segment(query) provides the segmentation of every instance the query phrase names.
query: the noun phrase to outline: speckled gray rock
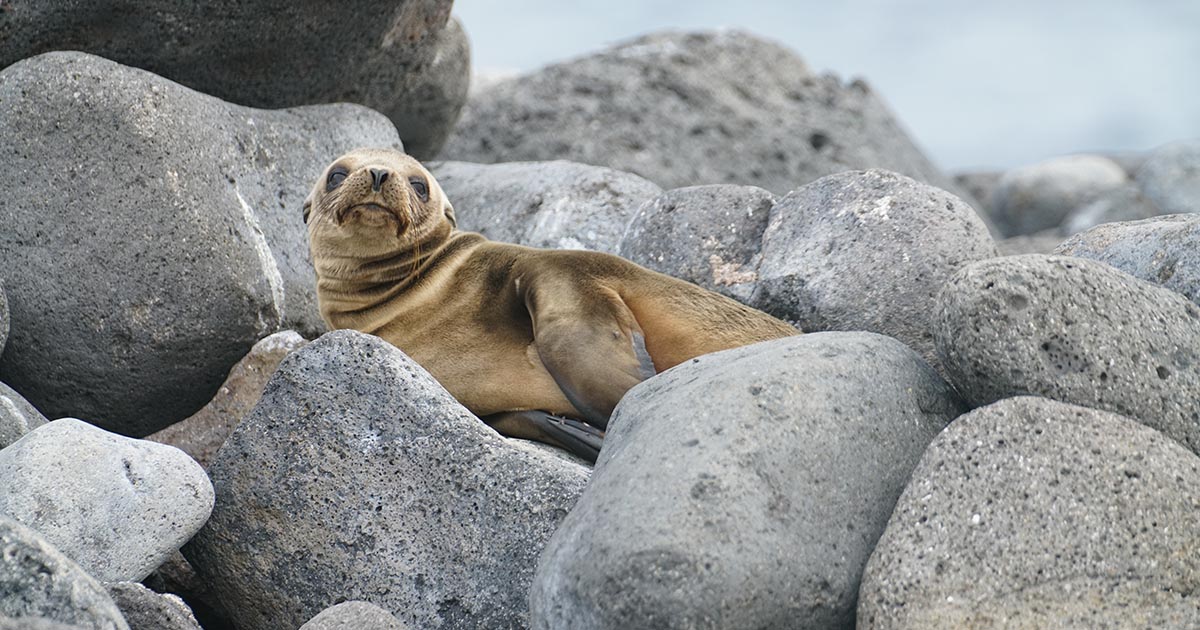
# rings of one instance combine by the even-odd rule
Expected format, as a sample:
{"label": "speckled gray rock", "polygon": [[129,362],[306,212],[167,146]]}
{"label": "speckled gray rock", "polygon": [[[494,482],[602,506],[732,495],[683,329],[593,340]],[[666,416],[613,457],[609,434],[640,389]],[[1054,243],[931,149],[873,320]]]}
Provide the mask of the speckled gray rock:
{"label": "speckled gray rock", "polygon": [[1200,408],[1200,308],[1175,292],[1147,283],[1100,262],[1072,257],[1025,255],[984,261],[968,266],[948,281],[938,300],[937,348],[949,378],[974,407],[1017,395],[1030,394],[1126,415],[1159,430],[1195,451],[1200,450]]}
{"label": "speckled gray rock", "polygon": [[1002,171],[985,170],[983,171],[972,171],[956,173],[952,176],[954,182],[973,199],[964,199],[964,201],[976,201],[975,207],[986,212],[986,203],[990,202],[992,194],[1003,175]]}
{"label": "speckled gray rock", "polygon": [[933,345],[933,304],[944,281],[966,263],[996,256],[995,245],[985,226],[971,207],[949,193],[894,173],[874,170],[827,176],[786,196],[774,208],[764,235],[759,281],[750,304],[783,319],[796,322],[803,331],[862,330],[893,336],[909,345],[934,366],[938,365]]}
{"label": "speckled gray rock", "polygon": [[1037,398],[1014,398],[977,410],[953,422],[926,450],[866,568],[858,609],[859,630],[929,630],[965,628],[1023,630],[1054,628],[1073,630],[1200,627],[1200,611],[1194,595],[1200,585],[1200,556],[1195,553],[1195,541],[1200,538],[1200,459],[1163,435],[1119,415]]}
{"label": "speckled gray rock", "polygon": [[1180,293],[1200,306],[1200,215],[1186,214],[1164,216],[1145,220],[1101,225],[1068,240],[1056,249],[1055,253],[1101,261],[1136,277]]}
{"label": "speckled gray rock", "polygon": [[769,191],[751,186],[723,185],[706,185],[671,190],[642,205],[635,213],[622,238],[617,253],[647,268],[685,280],[744,302],[749,300],[758,279],[757,270],[761,259],[762,237],[776,199]]}
{"label": "speckled gray rock", "polygon": [[[132,630],[202,630],[192,612],[180,598],[174,595],[156,593],[138,582],[117,582],[104,585]],[[363,630],[371,627],[362,625]]]}
{"label": "speckled gray rock", "polygon": [[0,513],[0,617],[20,618],[27,617],[44,618],[65,624],[75,624],[91,630],[130,630],[115,604],[102,585],[35,531]]}
{"label": "speckled gray rock", "polygon": [[349,601],[331,607],[323,611],[303,625],[299,630],[406,630],[407,626],[403,625],[391,613],[371,603],[359,601]]}
{"label": "speckled gray rock", "polygon": [[3,383],[0,383],[0,450],[8,446],[27,433],[48,422],[46,418],[17,392]]}
{"label": "speckled gray rock", "polygon": [[471,95],[459,123],[440,156],[445,159],[484,162],[566,159],[636,173],[667,188],[720,183],[755,185],[781,195],[822,176],[849,169],[886,168],[953,190],[955,184],[932,164],[910,140],[884,104],[862,80],[843,85],[836,77],[816,74],[791,50],[737,30],[689,33],[667,32],[647,35],[600,52],[495,83]]}
{"label": "speckled gray rock", "polygon": [[617,407],[593,479],[542,555],[530,597],[534,628],[815,628],[851,628],[861,571],[912,469],[930,440],[964,408],[951,388],[912,351],[894,339],[867,333],[817,333],[757,344],[697,358],[634,387]]}
{"label": "speckled gray rock", "polygon": [[393,346],[373,336],[351,331],[330,332],[284,360],[270,381],[257,407],[235,430],[210,467],[218,502],[208,525],[183,549],[186,556],[226,603],[238,627],[247,630],[297,627],[339,600],[370,600],[416,628],[495,628],[524,626],[527,615],[526,597],[538,554],[587,482],[588,469],[498,435],[460,405],[419,366]]}
{"label": "speckled gray rock", "polygon": [[0,512],[36,530],[93,576],[103,581],[135,581],[144,578],[193,535],[206,520],[213,506],[213,490],[201,466],[181,451],[172,447],[116,435],[79,420],[67,418],[47,423],[0,452]]}
{"label": "speckled gray rock", "polygon": [[309,343],[295,331],[283,331],[266,337],[254,345],[249,354],[235,365],[213,399],[205,407],[189,418],[148,436],[148,440],[171,445],[182,450],[207,469],[217,451],[244,416],[250,412],[258,401],[268,380],[282,360],[290,353]]}
{"label": "speckled gray rock", "polygon": [[998,183],[988,204],[994,222],[1004,236],[1016,236],[1058,227],[1071,212],[1101,195],[1126,183],[1129,179],[1123,168],[1108,158],[1092,155],[1071,155],[1008,170]]}
{"label": "speckled gray rock", "polygon": [[0,282],[0,354],[2,356],[8,336],[10,328],[10,324],[9,319],[10,317],[7,300],[2,282]]}
{"label": "speckled gray rock", "polygon": [[27,617],[13,618],[0,616],[0,630],[90,630],[82,626],[71,624],[64,624],[42,617]]}
{"label": "speckled gray rock", "polygon": [[1169,144],[1154,150],[1139,170],[1136,178],[1145,195],[1166,214],[1195,213],[1200,212],[1200,139]]}
{"label": "speckled gray rock", "polygon": [[563,161],[493,164],[444,162],[433,165],[432,172],[453,206],[460,229],[479,232],[490,239],[534,247],[569,249],[587,249],[612,253],[616,251],[618,242],[630,218],[641,204],[663,192],[658,186],[640,177],[611,169]]}
{"label": "speckled gray rock", "polygon": [[0,28],[0,68],[40,53],[55,50],[80,50],[159,74],[197,90],[239,104],[272,109],[317,103],[350,102],[363,104],[386,114],[399,128],[408,148],[423,159],[435,154],[459,116],[469,81],[469,46],[460,24],[450,18],[452,0],[365,0],[340,10],[340,16],[321,0],[212,0],[201,4],[176,0],[142,0],[138,2],[71,0],[5,3]]}
{"label": "speckled gray rock", "polygon": [[302,331],[322,330],[301,208],[312,181],[330,159],[356,145],[399,145],[393,126],[378,113],[348,104],[270,111],[234,106],[150,74],[80,53],[49,53],[0,70],[0,186],[8,191],[0,200],[0,260],[15,326],[0,365],[0,376],[51,417],[78,416],[127,435],[142,436],[189,416],[209,401],[231,367],[260,339],[284,325]]}
{"label": "speckled gray rock", "polygon": [[1017,236],[1002,239],[995,242],[999,256],[1009,256],[1027,254],[1051,254],[1063,241],[1064,237],[1057,227],[1032,234]]}
{"label": "speckled gray rock", "polygon": [[1161,210],[1143,194],[1140,188],[1134,184],[1127,184],[1105,192],[1094,200],[1079,207],[1068,215],[1061,226],[1061,234],[1072,235],[1102,224],[1143,219],[1161,215]]}

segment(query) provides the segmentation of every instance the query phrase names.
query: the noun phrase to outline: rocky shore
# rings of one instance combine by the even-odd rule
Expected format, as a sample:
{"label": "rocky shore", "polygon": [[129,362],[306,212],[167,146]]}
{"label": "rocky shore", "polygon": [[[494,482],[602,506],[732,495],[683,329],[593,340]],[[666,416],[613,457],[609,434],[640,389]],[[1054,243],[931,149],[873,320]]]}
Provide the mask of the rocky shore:
{"label": "rocky shore", "polygon": [[[469,45],[448,1],[369,3],[380,19],[333,24],[307,3],[266,2],[290,21],[238,13],[245,3],[217,1],[209,13],[168,0],[143,3],[144,28],[110,27],[71,0],[0,8],[0,533],[0,629],[251,630],[362,628],[1200,628],[1200,140],[1184,140],[1134,155],[1077,154],[1000,172],[944,173],[926,158],[868,84],[812,73],[797,53],[744,32],[656,33],[468,92]],[[526,246],[602,250],[719,292],[793,323],[807,334],[703,356],[641,382],[618,405],[595,467],[551,447],[502,437],[483,424],[402,351],[366,333],[327,330],[318,313],[301,203],[328,160],[360,145],[405,148],[429,162],[465,229]]]}

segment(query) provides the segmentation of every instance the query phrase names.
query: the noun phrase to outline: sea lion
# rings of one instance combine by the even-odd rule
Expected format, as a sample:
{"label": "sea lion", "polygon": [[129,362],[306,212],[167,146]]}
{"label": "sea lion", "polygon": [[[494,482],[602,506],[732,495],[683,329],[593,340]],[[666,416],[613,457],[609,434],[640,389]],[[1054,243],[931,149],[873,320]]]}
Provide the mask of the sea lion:
{"label": "sea lion", "polygon": [[338,158],[320,175],[304,205],[321,314],[331,329],[355,329],[390,341],[430,372],[457,400],[502,434],[556,444],[594,461],[611,412],[626,391],[644,379],[699,355],[799,333],[794,327],[726,297],[609,254],[576,250],[546,250],[490,241],[481,235],[457,230],[453,207],[432,175],[415,158],[389,149],[358,149]]}

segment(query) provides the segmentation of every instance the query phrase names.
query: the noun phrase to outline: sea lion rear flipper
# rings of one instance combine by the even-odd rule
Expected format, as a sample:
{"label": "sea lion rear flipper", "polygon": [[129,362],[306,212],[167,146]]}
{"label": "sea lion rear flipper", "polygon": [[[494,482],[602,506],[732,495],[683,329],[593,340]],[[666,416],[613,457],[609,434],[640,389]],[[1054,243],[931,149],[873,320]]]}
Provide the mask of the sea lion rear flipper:
{"label": "sea lion rear flipper", "polygon": [[578,420],[557,417],[542,411],[516,411],[488,415],[480,419],[503,435],[534,440],[560,447],[591,463],[595,462],[603,444],[604,432]]}
{"label": "sea lion rear flipper", "polygon": [[610,415],[624,394],[636,384],[655,374],[654,366],[646,350],[642,332],[635,318],[616,292],[602,287],[593,286],[591,292],[580,290],[580,286],[560,281],[548,286],[544,279],[541,285],[529,289],[526,294],[526,304],[533,323],[534,341],[540,360],[569,401],[590,424],[605,429]]}

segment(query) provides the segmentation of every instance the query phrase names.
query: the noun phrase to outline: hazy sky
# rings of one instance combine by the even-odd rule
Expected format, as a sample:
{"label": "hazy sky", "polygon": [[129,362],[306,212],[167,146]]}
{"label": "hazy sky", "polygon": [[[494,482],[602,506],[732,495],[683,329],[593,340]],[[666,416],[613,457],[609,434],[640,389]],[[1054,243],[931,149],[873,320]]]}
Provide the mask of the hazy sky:
{"label": "hazy sky", "polygon": [[741,28],[780,41],[800,54],[813,69],[867,78],[929,155],[944,168],[1005,167],[1078,151],[1142,149],[1185,137],[1200,137],[1200,0],[1020,0],[972,2],[968,0],[883,1],[713,0],[457,0],[454,7],[472,38],[474,66],[485,71],[526,70],[586,53],[656,29]]}

